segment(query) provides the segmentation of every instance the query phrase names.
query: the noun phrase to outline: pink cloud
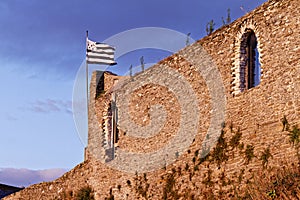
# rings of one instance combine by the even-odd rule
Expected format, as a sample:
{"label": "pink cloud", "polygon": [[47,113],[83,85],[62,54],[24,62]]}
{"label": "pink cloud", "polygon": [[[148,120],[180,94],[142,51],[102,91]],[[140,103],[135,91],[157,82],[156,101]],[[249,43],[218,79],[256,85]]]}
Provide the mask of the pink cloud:
{"label": "pink cloud", "polygon": [[7,168],[0,168],[0,183],[15,186],[22,187],[26,187],[30,185],[42,182],[52,181],[61,176],[66,172],[69,170],[65,169],[59,169],[61,168],[56,169],[36,170],[25,169]]}

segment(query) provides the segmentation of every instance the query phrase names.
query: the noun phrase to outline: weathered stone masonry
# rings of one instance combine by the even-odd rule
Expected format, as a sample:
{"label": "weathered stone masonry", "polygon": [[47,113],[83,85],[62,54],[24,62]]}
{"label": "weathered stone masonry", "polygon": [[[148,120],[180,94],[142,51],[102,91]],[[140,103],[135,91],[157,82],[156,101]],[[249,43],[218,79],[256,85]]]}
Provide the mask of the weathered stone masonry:
{"label": "weathered stone masonry", "polygon": [[[176,180],[176,187],[178,194],[183,198],[205,199],[204,193],[206,189],[211,189],[211,193],[217,194],[221,190],[231,193],[230,185],[222,186],[222,174],[233,183],[241,175],[240,187],[247,182],[256,171],[262,168],[260,155],[268,147],[273,156],[268,163],[268,169],[278,168],[293,163],[297,160],[296,151],[290,143],[287,131],[282,131],[281,119],[285,115],[291,125],[300,124],[300,17],[299,13],[300,5],[299,0],[287,0],[281,1],[271,0],[229,25],[225,26],[159,63],[141,74],[136,75],[133,82],[129,79],[121,80],[124,88],[130,83],[141,82],[146,77],[160,77],[159,66],[166,66],[174,70],[190,84],[199,105],[199,117],[196,137],[188,152],[179,155],[176,162],[171,165],[146,174],[149,186],[141,184],[145,190],[149,199],[162,199],[163,189],[167,182],[166,175],[172,175],[172,168],[181,173]],[[92,187],[95,192],[95,199],[104,199],[112,195],[117,199],[135,199],[142,198],[144,194],[142,190],[135,189],[135,184],[139,182],[134,174],[114,170],[99,162],[107,159],[107,155],[103,146],[107,145],[105,137],[107,111],[112,98],[111,94],[113,90],[119,91],[120,98],[126,92],[120,88],[110,89],[116,79],[121,79],[113,74],[104,74],[105,92],[97,98],[91,98],[89,114],[89,138],[86,161],[53,182],[34,185],[5,199],[62,199],[67,191],[76,191],[86,185]],[[219,71],[225,93],[226,105],[225,126],[227,142],[239,130],[242,134],[240,143],[254,147],[253,153],[257,155],[247,164],[244,153],[246,147],[231,150],[228,160],[219,163],[205,161],[198,166],[194,160],[197,150],[201,149],[201,145],[209,126],[212,113],[211,95],[208,90],[206,80],[197,72],[195,63],[201,59],[203,48],[210,55]],[[132,93],[129,105],[129,112],[133,121],[142,126],[148,126],[151,118],[148,114],[155,105],[160,104],[167,110],[166,121],[159,133],[145,140],[141,139],[130,138],[127,133],[120,129],[120,136],[117,147],[136,152],[147,152],[153,149],[160,149],[165,141],[172,139],[177,131],[180,124],[181,108],[179,102],[169,88],[153,84],[147,84]],[[247,30],[252,30],[256,36],[262,72],[260,85],[249,89],[240,91],[241,47],[244,35]],[[97,75],[93,74],[91,88],[91,97],[96,97],[96,83]]]}

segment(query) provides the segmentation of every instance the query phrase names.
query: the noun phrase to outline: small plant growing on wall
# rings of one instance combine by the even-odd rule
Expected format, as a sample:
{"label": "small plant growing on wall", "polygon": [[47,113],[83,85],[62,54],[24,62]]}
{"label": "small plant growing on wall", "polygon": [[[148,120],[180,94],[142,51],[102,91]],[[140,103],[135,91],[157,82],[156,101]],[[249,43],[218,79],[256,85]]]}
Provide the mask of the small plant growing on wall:
{"label": "small plant growing on wall", "polygon": [[231,139],[230,138],[229,144],[232,148],[232,150],[233,150],[239,146],[240,142],[240,141],[242,134],[239,128],[238,130]]}
{"label": "small plant growing on wall", "polygon": [[186,41],[186,45],[187,47],[190,43],[190,37],[191,33],[188,33],[187,36]]}
{"label": "small plant growing on wall", "polygon": [[136,175],[134,179],[135,181],[135,192],[140,196],[146,199],[150,198],[149,197],[148,191],[150,186],[149,182],[148,184],[147,174],[145,173],[144,172],[143,177],[138,175],[137,171],[136,174]]}
{"label": "small plant growing on wall", "polygon": [[94,196],[92,188],[88,186],[82,188],[76,193],[75,198],[77,200],[94,200]]}
{"label": "small plant growing on wall", "polygon": [[271,198],[271,199],[275,199],[277,197],[276,190],[274,189],[272,190],[271,190],[267,192],[267,196]]}
{"label": "small plant growing on wall", "polygon": [[240,185],[243,179],[243,177],[245,173],[245,169],[241,169],[238,177],[238,182]]}
{"label": "small plant growing on wall", "polygon": [[165,185],[163,189],[163,198],[164,200],[171,199],[179,199],[180,197],[179,192],[178,194],[178,189],[176,187],[176,177],[175,179],[176,173],[176,171],[173,167],[172,172],[172,173],[167,174],[166,181]]}
{"label": "small plant growing on wall", "polygon": [[225,132],[222,128],[222,131],[220,137],[218,138],[218,142],[211,155],[213,160],[217,162],[216,163],[218,164],[219,168],[222,162],[226,162],[228,160],[227,149],[228,145],[227,144],[224,136]]}
{"label": "small plant growing on wall", "polygon": [[105,200],[114,200],[114,195],[112,193],[112,188],[110,188],[110,195],[107,199],[106,197]]}
{"label": "small plant growing on wall", "polygon": [[246,147],[245,154],[246,164],[249,164],[251,160],[255,157],[254,152],[254,146],[252,145],[247,145]]}
{"label": "small plant growing on wall", "polygon": [[230,7],[229,9],[228,7],[227,12],[226,24],[228,24],[232,21],[231,20]]}
{"label": "small plant growing on wall", "polygon": [[[299,149],[300,145],[299,147],[300,137],[300,130],[297,125],[292,127],[294,128],[293,129],[289,131],[290,142],[292,143],[295,148],[297,152],[298,163],[300,167],[300,156]],[[300,168],[299,169],[300,171]]]}
{"label": "small plant growing on wall", "polygon": [[225,22],[224,17],[222,17],[222,23],[224,27],[225,25],[230,23],[231,21],[231,17],[230,10],[228,7],[227,12],[227,17]]}
{"label": "small plant growing on wall", "polygon": [[288,131],[289,129],[289,124],[285,115],[284,115],[282,119],[281,120],[283,127],[282,131]]}
{"label": "small plant growing on wall", "polygon": [[189,170],[189,166],[187,162],[185,166],[185,171],[188,171]]}
{"label": "small plant growing on wall", "polygon": [[262,162],[263,168],[267,167],[267,165],[270,157],[271,159],[272,155],[271,155],[269,147],[263,151],[261,156],[260,159]]}
{"label": "small plant growing on wall", "polygon": [[212,20],[208,22],[206,26],[206,29],[207,35],[211,34],[214,30],[215,29],[215,25],[214,20]]}
{"label": "small plant growing on wall", "polygon": [[145,67],[144,69],[145,65],[144,59],[143,55],[140,59],[141,67],[141,71],[144,72],[144,71]]}
{"label": "small plant growing on wall", "polygon": [[131,64],[129,68],[129,74],[131,78],[133,75],[133,71],[132,70],[133,66]]}
{"label": "small plant growing on wall", "polygon": [[197,156],[198,158],[199,152],[199,150],[196,150],[194,154],[196,158]]}
{"label": "small plant growing on wall", "polygon": [[290,132],[289,134],[290,138],[290,142],[294,145],[298,146],[298,144],[300,141],[300,130],[297,126],[293,126],[293,129],[288,132]]}

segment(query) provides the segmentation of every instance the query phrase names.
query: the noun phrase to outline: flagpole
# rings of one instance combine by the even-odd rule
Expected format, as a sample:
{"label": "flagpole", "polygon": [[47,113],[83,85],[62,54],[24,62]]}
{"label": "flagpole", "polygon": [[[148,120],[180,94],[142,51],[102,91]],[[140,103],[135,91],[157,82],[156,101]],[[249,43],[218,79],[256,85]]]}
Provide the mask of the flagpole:
{"label": "flagpole", "polygon": [[[87,106],[86,104],[87,110],[87,133],[89,133],[89,99],[94,98],[89,95],[89,81],[88,83],[89,75],[88,64],[98,64],[103,65],[112,64],[116,64],[114,57],[115,48],[103,43],[100,43],[92,41],[88,39],[88,31],[86,31],[86,92]],[[113,107],[112,113],[113,112],[112,121],[112,125],[111,143],[112,141],[111,146],[114,148],[114,144],[116,129],[116,112]],[[113,101],[116,99],[113,95]],[[114,149],[113,150],[113,157],[114,155]],[[114,103],[115,102],[112,102],[113,105]]]}
{"label": "flagpole", "polygon": [[[88,86],[88,68],[87,55],[86,57],[86,92],[87,106],[86,104],[87,108],[87,134],[89,130],[89,101]],[[86,32],[86,52],[88,48],[88,29]]]}

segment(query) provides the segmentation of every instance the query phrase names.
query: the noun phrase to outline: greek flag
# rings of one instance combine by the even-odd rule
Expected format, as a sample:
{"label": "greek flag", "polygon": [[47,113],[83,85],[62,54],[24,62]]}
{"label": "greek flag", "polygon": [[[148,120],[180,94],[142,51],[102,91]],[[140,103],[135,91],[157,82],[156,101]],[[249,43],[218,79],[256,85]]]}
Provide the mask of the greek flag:
{"label": "greek flag", "polygon": [[87,40],[87,47],[86,60],[88,64],[100,64],[111,65],[115,65],[116,63],[114,59],[114,55],[115,49],[107,44],[95,42],[88,39]]}

